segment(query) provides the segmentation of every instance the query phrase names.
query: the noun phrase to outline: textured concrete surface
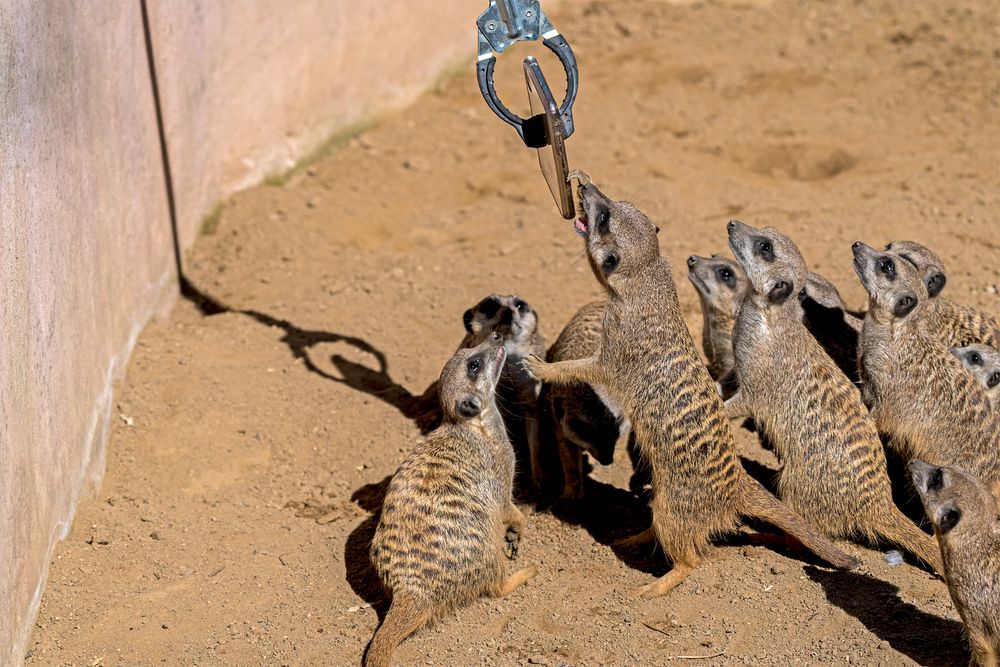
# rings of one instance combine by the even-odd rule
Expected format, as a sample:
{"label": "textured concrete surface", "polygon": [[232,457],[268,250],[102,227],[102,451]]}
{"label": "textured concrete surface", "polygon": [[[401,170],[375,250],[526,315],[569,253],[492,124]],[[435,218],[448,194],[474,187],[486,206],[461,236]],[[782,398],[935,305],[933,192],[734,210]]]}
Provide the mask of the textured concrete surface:
{"label": "textured concrete surface", "polygon": [[[166,310],[173,295],[173,256],[139,2],[65,3],[52,0],[6,0],[0,3],[0,452],[0,665],[19,661],[41,593],[53,544],[68,531],[78,497],[101,480],[108,424],[117,414],[113,394],[140,329],[153,313]],[[150,15],[175,181],[183,246],[192,244],[201,221],[224,196],[284,170],[339,129],[411,100],[447,66],[475,50],[470,24],[480,5],[453,0],[431,3],[298,1],[209,2],[180,0],[151,3]]]}
{"label": "textured concrete surface", "polygon": [[54,542],[67,532],[78,496],[103,472],[103,446],[114,409],[111,387],[123,370],[139,330],[169,291],[172,255],[151,94],[147,76],[138,3],[66,3],[53,0],[18,0],[0,3],[0,385],[0,664],[13,664],[28,634]]}

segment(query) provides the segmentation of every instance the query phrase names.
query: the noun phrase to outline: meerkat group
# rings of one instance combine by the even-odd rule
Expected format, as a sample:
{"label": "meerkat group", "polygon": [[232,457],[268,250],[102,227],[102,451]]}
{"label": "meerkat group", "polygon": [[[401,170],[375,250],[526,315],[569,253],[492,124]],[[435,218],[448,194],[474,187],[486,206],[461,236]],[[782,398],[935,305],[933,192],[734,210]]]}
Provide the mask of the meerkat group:
{"label": "meerkat group", "polygon": [[[513,500],[560,495],[565,503],[583,497],[587,457],[609,465],[619,442],[627,439],[634,470],[632,489],[651,505],[652,526],[626,542],[656,540],[672,565],[667,574],[632,591],[647,598],[667,594],[706,560],[714,539],[739,528],[742,518],[759,518],[780,529],[836,569],[853,569],[862,563],[834,541],[844,539],[898,546],[943,577],[967,629],[975,665],[997,665],[1000,655],[1000,327],[997,318],[941,297],[947,278],[941,259],[913,241],[894,241],[880,251],[859,242],[852,246],[855,270],[870,298],[865,312],[849,310],[833,283],[810,271],[794,241],[776,230],[730,221],[726,228],[733,258],[690,256],[687,271],[703,309],[702,358],[684,321],[670,263],[660,250],[659,229],[633,205],[609,198],[589,182],[578,189],[580,217],[574,223],[605,299],[582,305],[547,351],[539,331],[537,311],[517,295],[489,295],[463,314],[465,337],[439,378],[442,425],[418,444],[390,481],[371,548],[371,560],[392,602],[365,655],[366,667],[389,666],[394,648],[411,633],[481,596],[505,596],[538,573],[533,565],[508,573],[505,561],[516,558],[526,519]],[[774,496],[744,470],[736,453],[732,420],[751,420],[781,462]],[[912,487],[922,500],[933,535],[924,531],[895,506],[882,438],[910,465]]]}

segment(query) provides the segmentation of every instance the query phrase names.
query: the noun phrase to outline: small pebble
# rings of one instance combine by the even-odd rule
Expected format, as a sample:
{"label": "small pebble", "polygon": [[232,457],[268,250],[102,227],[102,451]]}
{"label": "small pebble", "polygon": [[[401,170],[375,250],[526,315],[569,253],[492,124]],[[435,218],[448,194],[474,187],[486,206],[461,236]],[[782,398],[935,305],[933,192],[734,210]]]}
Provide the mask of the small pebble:
{"label": "small pebble", "polygon": [[885,559],[888,564],[894,567],[900,565],[903,561],[903,557],[901,553],[897,550],[890,550],[884,554]]}

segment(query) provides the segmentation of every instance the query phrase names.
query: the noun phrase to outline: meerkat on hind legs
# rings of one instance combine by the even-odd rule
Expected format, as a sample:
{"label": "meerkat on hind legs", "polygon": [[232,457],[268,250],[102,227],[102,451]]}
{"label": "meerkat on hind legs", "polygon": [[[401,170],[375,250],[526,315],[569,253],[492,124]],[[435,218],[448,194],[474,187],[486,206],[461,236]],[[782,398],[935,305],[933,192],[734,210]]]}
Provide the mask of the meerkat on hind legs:
{"label": "meerkat on hind legs", "polygon": [[536,358],[526,359],[526,365],[537,378],[550,383],[591,382],[604,385],[629,419],[643,455],[652,470],[652,522],[657,541],[675,569],[638,593],[649,596],[662,595],[677,585],[701,563],[713,537],[736,530],[741,515],[761,518],[794,535],[805,546],[836,567],[848,569],[861,564],[769,494],[740,467],[734,441],[717,389],[696,351],[682,315],[668,261],[661,255],[657,238],[658,228],[631,204],[609,199],[589,183],[579,189],[581,216],[574,227],[584,239],[591,270],[608,294],[600,352],[592,358],[548,364]]}

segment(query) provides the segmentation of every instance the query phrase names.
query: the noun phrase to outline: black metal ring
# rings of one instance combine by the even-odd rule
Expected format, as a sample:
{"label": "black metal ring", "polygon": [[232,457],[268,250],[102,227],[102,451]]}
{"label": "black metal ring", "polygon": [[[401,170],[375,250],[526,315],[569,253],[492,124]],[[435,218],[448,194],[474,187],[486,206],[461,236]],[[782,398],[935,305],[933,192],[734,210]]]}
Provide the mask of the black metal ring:
{"label": "black metal ring", "polygon": [[[571,136],[574,131],[572,112],[579,88],[579,74],[575,56],[569,44],[559,33],[549,39],[543,39],[543,44],[556,54],[563,66],[566,75],[567,85],[565,97],[560,107],[559,112],[565,131],[564,138]],[[496,61],[495,55],[491,55],[488,59],[480,60],[477,65],[477,76],[481,93],[489,106],[497,116],[514,127],[524,142],[523,125],[525,121],[509,110],[498,97],[495,90],[493,78]]]}

